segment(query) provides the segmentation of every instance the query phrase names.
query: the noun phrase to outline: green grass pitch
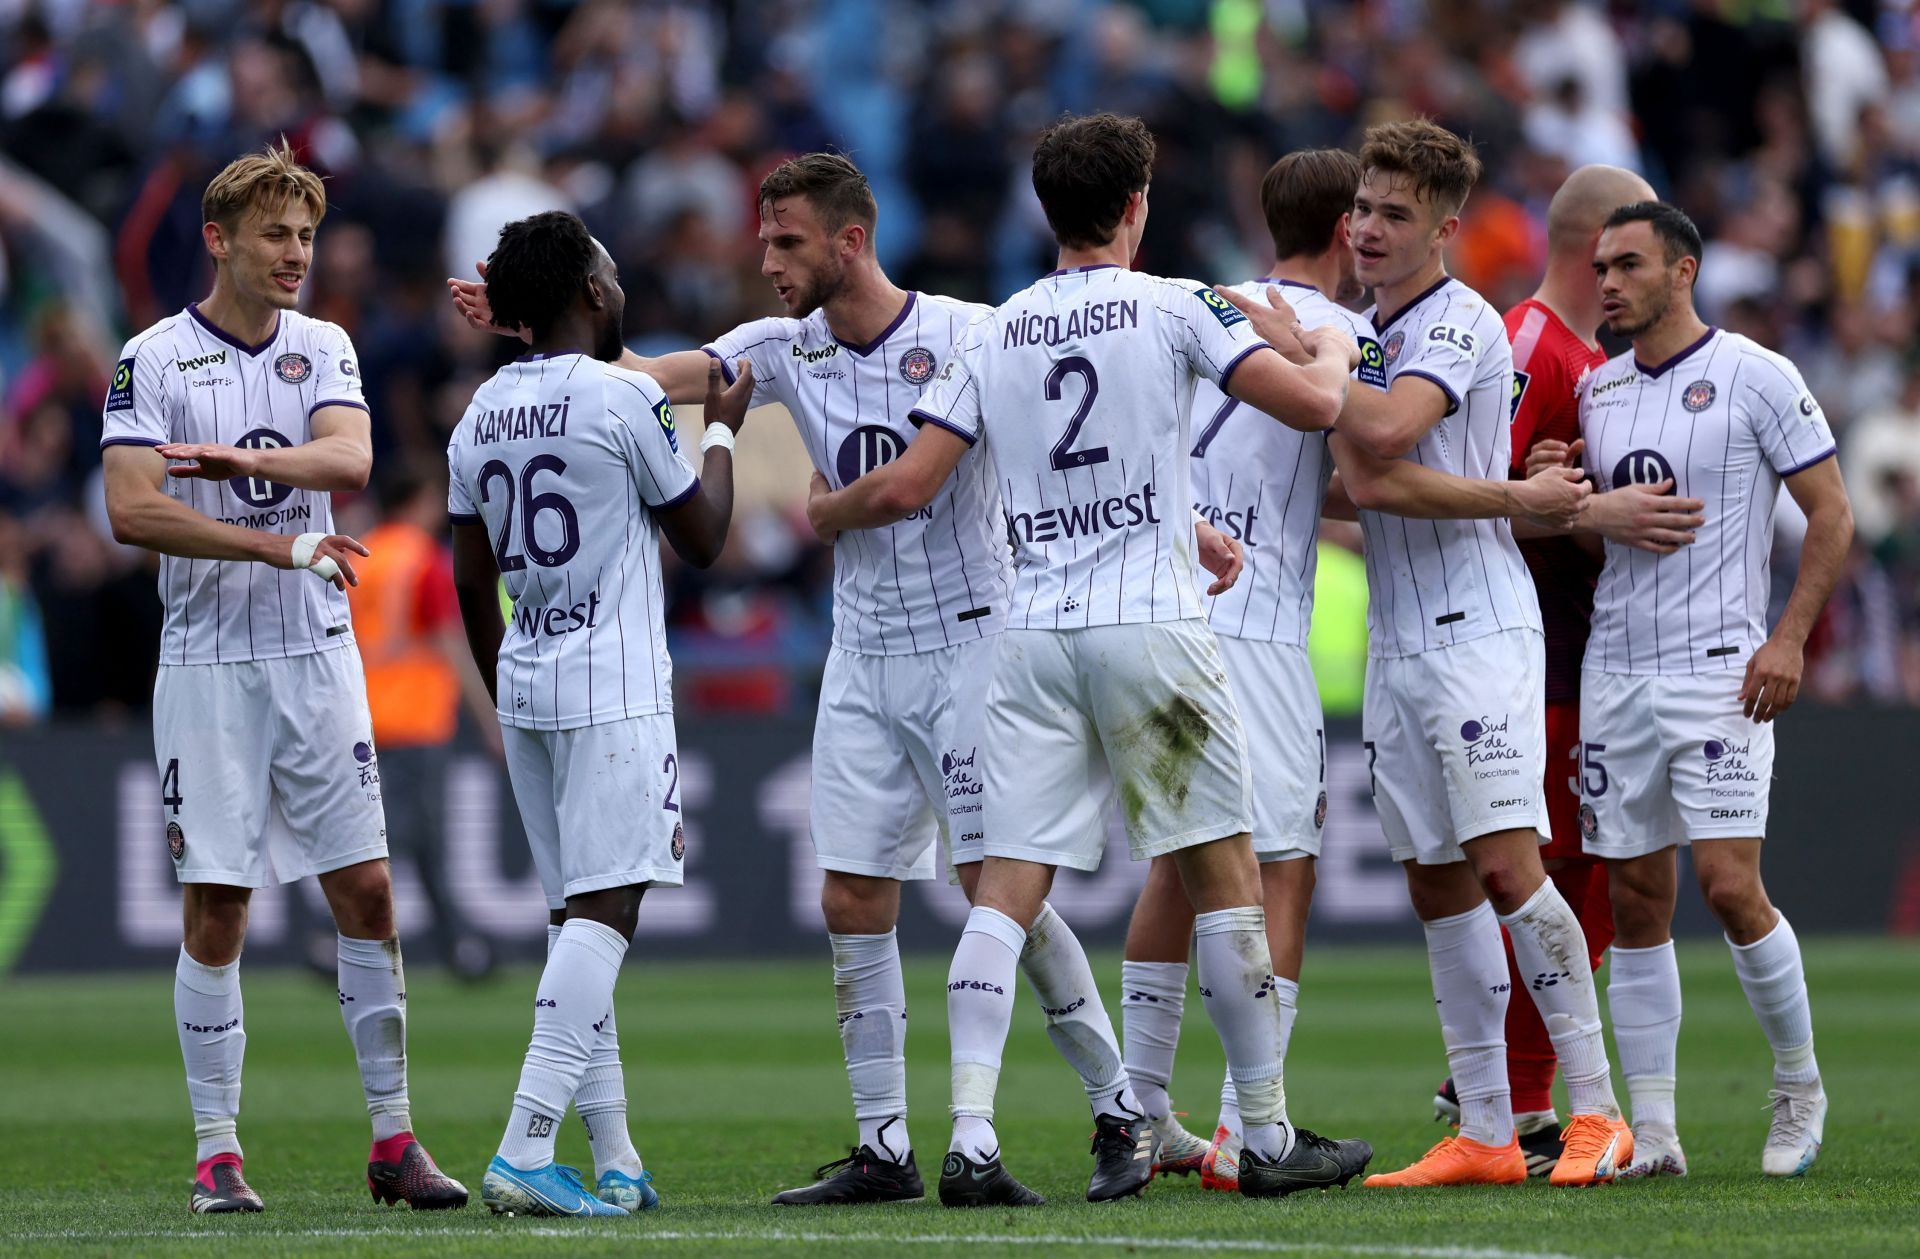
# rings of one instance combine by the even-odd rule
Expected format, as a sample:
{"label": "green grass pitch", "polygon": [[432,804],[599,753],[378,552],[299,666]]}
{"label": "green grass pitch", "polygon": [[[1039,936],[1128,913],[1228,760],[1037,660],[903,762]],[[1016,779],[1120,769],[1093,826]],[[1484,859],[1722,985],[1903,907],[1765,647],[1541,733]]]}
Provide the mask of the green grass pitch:
{"label": "green grass pitch", "polygon": [[[1036,1211],[947,1212],[933,1200],[895,1207],[794,1211],[768,1208],[765,1198],[843,1150],[853,1133],[831,1004],[828,958],[726,965],[655,962],[636,945],[620,987],[620,1023],[635,1136],[665,1198],[664,1210],[625,1221],[494,1220],[476,1200],[482,1170],[497,1141],[531,1023],[532,972],[520,971],[480,987],[462,987],[422,968],[410,985],[412,1093],[416,1126],[442,1164],[477,1194],[465,1212],[417,1215],[372,1205],[361,1177],[367,1132],[356,1076],[330,987],[309,976],[262,971],[245,976],[249,1041],[242,1129],[250,1179],[269,1204],[264,1216],[199,1218],[185,1210],[193,1147],[165,975],[33,978],[1,985],[0,1253],[337,1256],[566,1254],[919,1256],[1161,1253],[1509,1257],[1515,1256],[1920,1255],[1920,1066],[1920,945],[1868,939],[1812,941],[1807,950],[1820,1057],[1832,1100],[1825,1153],[1809,1178],[1769,1183],[1757,1171],[1770,1058],[1720,945],[1685,945],[1680,1120],[1694,1175],[1686,1180],[1558,1192],[1536,1182],[1515,1189],[1381,1192],[1358,1188],[1255,1204],[1201,1191],[1196,1180],[1158,1180],[1143,1199],[1096,1207],[1083,1202],[1090,1123],[1076,1082],[1045,1040],[1031,995],[1023,992],[1000,1094],[1000,1128],[1010,1167],[1052,1200]],[[1376,1169],[1403,1165],[1441,1135],[1427,1101],[1444,1069],[1422,955],[1412,948],[1311,950],[1288,1074],[1291,1116],[1327,1134],[1365,1136],[1377,1146]],[[910,962],[912,1127],[931,1189],[945,1138],[944,958]],[[1194,995],[1174,1093],[1198,1130],[1211,1127],[1222,1055]],[[587,1165],[585,1136],[569,1117],[561,1157]],[[1115,1011],[1116,957],[1096,958]]]}

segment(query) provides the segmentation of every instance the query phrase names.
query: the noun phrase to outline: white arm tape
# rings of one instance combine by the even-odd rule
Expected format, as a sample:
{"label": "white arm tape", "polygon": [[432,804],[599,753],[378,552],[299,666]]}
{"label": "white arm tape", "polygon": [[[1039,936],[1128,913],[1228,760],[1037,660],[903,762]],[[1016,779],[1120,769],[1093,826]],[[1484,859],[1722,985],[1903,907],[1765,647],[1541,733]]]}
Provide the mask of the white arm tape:
{"label": "white arm tape", "polygon": [[717,446],[723,447],[732,453],[736,447],[736,434],[724,424],[715,421],[706,424],[700,443],[700,450],[704,454]]}
{"label": "white arm tape", "polygon": [[296,536],[291,549],[291,557],[294,569],[304,569],[312,572],[323,580],[331,581],[339,575],[339,566],[332,558],[323,556],[316,560],[314,556],[316,550],[328,535],[321,532],[310,532]]}

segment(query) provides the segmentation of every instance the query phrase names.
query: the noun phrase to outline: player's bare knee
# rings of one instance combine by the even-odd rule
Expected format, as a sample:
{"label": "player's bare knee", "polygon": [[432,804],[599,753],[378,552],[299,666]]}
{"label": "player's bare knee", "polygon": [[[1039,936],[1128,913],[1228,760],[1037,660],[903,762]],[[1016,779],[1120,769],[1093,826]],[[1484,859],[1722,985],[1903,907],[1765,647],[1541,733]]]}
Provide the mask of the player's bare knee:
{"label": "player's bare knee", "polygon": [[238,959],[243,948],[250,902],[251,889],[203,884],[187,884],[183,890],[183,943],[189,956],[205,966],[224,966]]}
{"label": "player's bare knee", "polygon": [[340,933],[351,938],[366,939],[392,939],[397,933],[392,903],[390,870],[386,860],[380,859],[360,863],[322,874],[319,880]]}
{"label": "player's bare knee", "polygon": [[637,926],[638,909],[645,889],[638,885],[628,885],[581,894],[568,898],[566,912],[567,919],[578,918],[596,922],[617,932],[623,939],[630,940]]}
{"label": "player's bare knee", "polygon": [[1700,876],[1702,895],[1715,918],[1736,943],[1749,943],[1764,936],[1777,921],[1777,915],[1756,872],[1743,869],[1702,869]]}
{"label": "player's bare knee", "polygon": [[896,880],[827,871],[822,885],[821,904],[824,919],[829,931],[835,934],[878,935],[894,929],[898,915],[900,883]]}

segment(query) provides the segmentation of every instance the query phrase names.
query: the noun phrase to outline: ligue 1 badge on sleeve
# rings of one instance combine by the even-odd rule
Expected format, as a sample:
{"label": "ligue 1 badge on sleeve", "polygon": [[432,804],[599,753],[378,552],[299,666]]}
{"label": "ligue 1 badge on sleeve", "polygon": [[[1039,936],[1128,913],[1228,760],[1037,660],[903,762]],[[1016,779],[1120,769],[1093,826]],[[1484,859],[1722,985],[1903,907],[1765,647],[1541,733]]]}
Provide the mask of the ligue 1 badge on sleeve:
{"label": "ligue 1 badge on sleeve", "polygon": [[275,360],[274,369],[279,378],[286,383],[297,385],[306,381],[311,374],[312,368],[310,360],[301,353],[288,353],[280,356]]}
{"label": "ligue 1 badge on sleeve", "polygon": [[916,346],[904,352],[899,362],[899,372],[907,383],[917,386],[924,385],[933,378],[936,368],[936,361],[932,352],[922,347]]}

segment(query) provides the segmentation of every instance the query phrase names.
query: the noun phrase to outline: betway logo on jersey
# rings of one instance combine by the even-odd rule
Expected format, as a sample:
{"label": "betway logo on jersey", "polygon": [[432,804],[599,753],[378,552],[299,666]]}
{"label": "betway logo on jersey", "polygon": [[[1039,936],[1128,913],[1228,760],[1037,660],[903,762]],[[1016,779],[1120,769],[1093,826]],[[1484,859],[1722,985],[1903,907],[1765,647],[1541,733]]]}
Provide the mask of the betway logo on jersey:
{"label": "betway logo on jersey", "polygon": [[598,590],[589,593],[586,599],[568,606],[532,607],[524,604],[514,607],[514,625],[524,637],[558,637],[585,629],[596,628],[599,603]]}
{"label": "betway logo on jersey", "polygon": [[810,365],[835,357],[839,348],[837,344],[831,344],[819,349],[811,350],[804,349],[797,342],[790,346],[791,357]]}
{"label": "betway logo on jersey", "polygon": [[1128,528],[1145,523],[1160,524],[1155,502],[1157,488],[1150,482],[1129,493],[1086,502],[1042,509],[1036,512],[1007,513],[1009,540],[1016,546],[1022,543],[1045,543],[1063,539],[1089,537],[1109,531]]}
{"label": "betway logo on jersey", "polygon": [[226,364],[228,354],[226,349],[213,353],[192,358],[176,360],[176,364],[181,374],[189,373],[205,367]]}

